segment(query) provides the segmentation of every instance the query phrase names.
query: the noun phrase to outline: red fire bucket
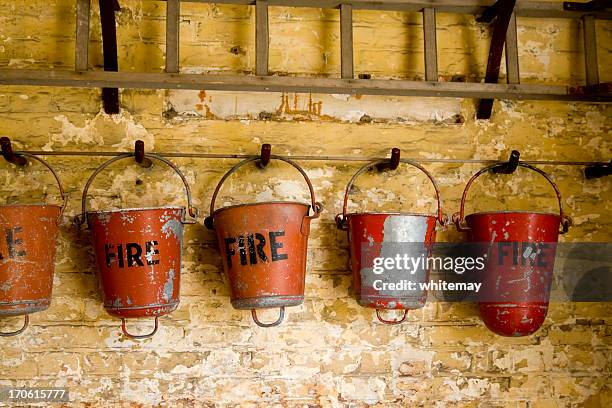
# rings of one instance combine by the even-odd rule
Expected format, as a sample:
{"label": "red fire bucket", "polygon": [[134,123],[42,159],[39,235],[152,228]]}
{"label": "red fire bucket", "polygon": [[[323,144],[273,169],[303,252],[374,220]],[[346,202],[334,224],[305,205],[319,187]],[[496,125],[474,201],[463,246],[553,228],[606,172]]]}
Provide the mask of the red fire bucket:
{"label": "red fire bucket", "polygon": [[564,215],[561,195],[556,185],[546,173],[524,162],[517,165],[533,170],[543,176],[552,186],[557,196],[560,214],[537,212],[511,211],[484,212],[471,214],[464,218],[464,208],[468,190],[476,178],[482,174],[504,164],[497,164],[486,167],[474,174],[465,187],[461,202],[460,212],[452,215],[457,229],[468,233],[468,241],[484,244],[487,249],[487,257],[483,274],[483,291],[479,295],[479,306],[480,314],[486,326],[498,335],[518,337],[529,335],[538,330],[547,315],[553,272],[556,247],[559,234],[567,232],[572,220]]}
{"label": "red fire bucket", "polygon": [[[304,299],[307,246],[311,219],[318,218],[323,206],[316,201],[313,187],[307,175],[301,167],[292,161],[272,154],[271,158],[286,162],[298,170],[306,181],[311,195],[311,205],[297,202],[269,202],[235,205],[215,210],[215,201],[221,187],[227,178],[244,165],[259,159],[249,158],[232,167],[219,182],[214,192],[211,202],[210,215],[205,221],[207,228],[216,230],[224,270],[229,282],[232,307],[239,309],[250,309],[254,322],[261,327],[270,327],[279,325],[283,321],[285,307],[300,305]],[[262,323],[257,319],[256,309],[277,307],[280,309],[279,317],[274,323]],[[309,210],[312,205],[313,215],[309,217]]]}
{"label": "red fire bucket", "polygon": [[61,206],[48,204],[28,204],[0,205],[0,317],[24,315],[24,323],[20,330],[9,332],[0,332],[0,336],[12,336],[22,333],[27,327],[29,320],[28,314],[45,310],[50,306],[51,300],[57,240],[58,230],[67,199],[58,176],[44,160],[26,153],[18,153],[41,163],[50,170],[57,182],[63,202]]}
{"label": "red fire bucket", "polygon": [[[100,284],[104,300],[104,306],[108,313],[122,319],[122,330],[125,336],[135,339],[150,338],[156,333],[158,326],[158,317],[169,313],[176,309],[179,303],[181,260],[181,245],[184,224],[192,224],[196,221],[186,219],[184,207],[169,206],[149,208],[134,208],[109,211],[87,211],[86,204],[88,190],[94,179],[102,170],[116,161],[133,156],[130,152],[118,156],[102,164],[91,176],[85,186],[82,197],[82,214],[79,219],[80,224],[86,219],[91,232],[98,267]],[[143,335],[132,335],[126,329],[125,318],[155,317],[155,326],[151,333]],[[146,157],[156,159],[170,166],[180,177],[184,184],[187,196],[189,215],[195,219],[198,210],[192,206],[190,188],[184,176],[174,164],[163,157],[148,153]]]}
{"label": "red fire bucket", "polygon": [[[360,168],[351,179],[347,185],[344,198],[343,213],[336,216],[337,227],[348,231],[348,236],[353,277],[353,291],[360,305],[376,309],[377,318],[384,324],[398,324],[404,321],[409,310],[424,307],[428,291],[420,288],[419,284],[429,281],[429,269],[425,264],[411,269],[408,264],[383,268],[383,260],[408,257],[414,259],[421,259],[429,255],[435,240],[436,221],[445,226],[448,222],[442,211],[439,192],[436,181],[426,169],[413,161],[402,159],[401,162],[416,167],[424,173],[432,183],[436,192],[437,208],[437,215],[393,212],[377,212],[347,213],[349,194],[357,177],[369,169],[386,164],[386,160],[373,161]],[[398,320],[387,320],[382,318],[381,313],[382,309],[404,309],[403,316]]]}

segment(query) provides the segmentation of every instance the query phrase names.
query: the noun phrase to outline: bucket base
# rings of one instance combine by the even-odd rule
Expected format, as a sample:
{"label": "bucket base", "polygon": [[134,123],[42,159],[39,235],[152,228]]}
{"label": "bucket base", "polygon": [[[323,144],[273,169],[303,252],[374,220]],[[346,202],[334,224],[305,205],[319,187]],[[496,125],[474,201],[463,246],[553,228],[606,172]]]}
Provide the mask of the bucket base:
{"label": "bucket base", "polygon": [[172,312],[178,307],[179,301],[166,304],[157,304],[144,306],[124,307],[110,307],[105,305],[106,310],[111,316],[123,318],[136,318],[156,316],[161,316]]}
{"label": "bucket base", "polygon": [[357,301],[360,306],[371,308],[380,309],[398,310],[405,309],[418,309],[424,307],[425,303],[425,299],[405,298],[392,298],[372,296],[362,297],[357,296]]}
{"label": "bucket base", "polygon": [[16,316],[29,314],[42,311],[48,309],[50,305],[50,299],[46,299],[44,300],[27,301],[5,302],[0,302],[0,316]]}
{"label": "bucket base", "polygon": [[304,299],[304,296],[264,296],[258,297],[232,300],[231,303],[235,309],[258,309],[283,307],[297,306],[303,303]]}

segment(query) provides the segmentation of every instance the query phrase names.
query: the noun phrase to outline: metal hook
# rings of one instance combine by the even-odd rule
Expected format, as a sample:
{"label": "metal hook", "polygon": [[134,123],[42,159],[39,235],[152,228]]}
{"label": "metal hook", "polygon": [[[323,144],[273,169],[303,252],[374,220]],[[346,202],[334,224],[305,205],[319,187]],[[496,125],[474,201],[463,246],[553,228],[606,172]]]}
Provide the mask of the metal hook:
{"label": "metal hook", "polygon": [[135,339],[137,340],[150,338],[155,335],[158,329],[158,320],[159,316],[155,316],[154,324],[154,328],[153,331],[147,334],[139,335],[134,335],[129,333],[126,328],[126,319],[122,317],[122,331],[125,336],[131,339]]}
{"label": "metal hook", "polygon": [[491,171],[496,174],[513,174],[516,170],[519,164],[520,152],[516,150],[512,150],[508,162],[502,163],[492,169]]}
{"label": "metal hook", "polygon": [[395,147],[391,149],[391,156],[388,163],[381,163],[376,166],[376,167],[378,171],[391,170],[396,170],[399,165],[401,157],[401,153],[400,149]]}
{"label": "metal hook", "polygon": [[261,148],[260,158],[257,162],[257,164],[260,168],[264,168],[269,164],[271,156],[271,145],[269,144],[263,144]]}
{"label": "metal hook", "polygon": [[410,309],[404,309],[403,314],[401,318],[396,320],[387,320],[382,317],[380,309],[376,309],[376,315],[379,321],[384,324],[390,325],[394,325],[402,323],[406,318],[408,314],[409,310]]}
{"label": "metal hook", "polygon": [[142,140],[136,140],[135,145],[134,154],[135,160],[141,167],[148,168],[152,166],[152,161],[148,158],[145,156],[144,143]]}
{"label": "metal hook", "polygon": [[285,308],[286,307],[283,306],[279,307],[279,316],[276,321],[275,321],[271,323],[263,323],[258,320],[256,309],[251,309],[252,318],[256,324],[260,327],[265,328],[273,327],[277,326],[281,324],[284,318],[285,312]]}
{"label": "metal hook", "polygon": [[27,159],[20,155],[15,154],[13,151],[10,139],[7,137],[0,137],[0,145],[3,157],[10,163],[20,166],[23,166],[27,164]]}
{"label": "metal hook", "polygon": [[591,179],[604,177],[612,174],[612,160],[608,163],[600,163],[585,167],[584,174],[586,179]]}

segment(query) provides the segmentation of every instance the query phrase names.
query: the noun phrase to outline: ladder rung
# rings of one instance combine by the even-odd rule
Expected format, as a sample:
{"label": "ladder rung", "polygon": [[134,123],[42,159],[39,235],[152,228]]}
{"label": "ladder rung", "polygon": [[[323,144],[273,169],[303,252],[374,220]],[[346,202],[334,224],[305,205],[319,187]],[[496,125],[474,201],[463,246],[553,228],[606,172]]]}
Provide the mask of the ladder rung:
{"label": "ladder rung", "polygon": [[518,45],[516,21],[516,16],[514,12],[510,18],[508,28],[506,35],[505,52],[506,61],[507,81],[508,84],[519,84],[520,82],[519,60],[518,53]]}
{"label": "ladder rung", "polygon": [[180,0],[167,0],[166,3],[167,10],[166,11],[166,66],[165,71],[171,73],[175,73],[179,72],[179,53],[180,45],[179,47],[180,31]]}
{"label": "ladder rung", "polygon": [[424,45],[425,73],[425,81],[438,81],[437,55],[436,28],[436,13],[434,8],[423,8],[423,15]]}
{"label": "ladder rung", "polygon": [[583,28],[585,62],[586,82],[588,86],[599,84],[599,75],[598,64],[597,49],[596,34],[595,17],[591,15],[586,15],[582,18]]}
{"label": "ladder rung", "polygon": [[257,0],[255,5],[256,9],[256,75],[261,76],[268,76],[269,44],[268,8],[268,0]]}
{"label": "ladder rung", "polygon": [[88,53],[89,35],[90,13],[90,0],[77,0],[76,9],[76,32],[75,36],[76,40],[75,47],[75,71],[86,71],[88,68]]}
{"label": "ladder rung", "polygon": [[354,79],[353,54],[353,37],[352,14],[352,5],[348,4],[342,4],[340,8],[341,56],[341,77],[345,79]]}

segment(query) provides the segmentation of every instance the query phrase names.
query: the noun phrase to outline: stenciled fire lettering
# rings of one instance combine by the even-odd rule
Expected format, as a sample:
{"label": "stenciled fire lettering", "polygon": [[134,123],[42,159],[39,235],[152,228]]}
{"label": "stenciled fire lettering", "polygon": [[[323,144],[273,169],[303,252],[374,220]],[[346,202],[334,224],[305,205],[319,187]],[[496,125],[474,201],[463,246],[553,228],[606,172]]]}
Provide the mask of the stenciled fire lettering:
{"label": "stenciled fire lettering", "polygon": [[155,247],[159,244],[156,240],[144,242],[144,260],[143,257],[143,248],[139,243],[113,244],[104,244],[106,265],[109,269],[112,263],[116,261],[120,268],[128,267],[144,266],[145,264],[149,266],[159,264],[159,259],[153,259],[153,255],[159,255],[159,250]]}
{"label": "stenciled fire lettering", "polygon": [[552,252],[544,250],[549,248],[549,245],[545,243],[521,242],[511,241],[513,242],[507,242],[498,242],[498,248],[497,252],[498,258],[498,265],[504,265],[508,263],[510,258],[513,266],[520,265],[525,266],[528,261],[530,266],[547,267],[547,263],[545,261]]}
{"label": "stenciled fire lettering", "polygon": [[285,236],[285,230],[279,231],[270,231],[268,234],[268,241],[262,233],[254,233],[243,235],[236,237],[229,237],[224,239],[227,265],[231,269],[233,264],[232,258],[236,255],[236,247],[237,247],[240,263],[243,267],[248,264],[254,265],[258,263],[258,260],[265,263],[269,261],[265,249],[268,245],[271,261],[274,262],[288,259],[288,255],[279,251],[283,248],[283,244],[279,238]]}
{"label": "stenciled fire lettering", "polygon": [[0,250],[0,260],[5,259],[5,256],[8,255],[8,258],[13,259],[19,257],[24,257],[27,255],[25,250],[23,248],[24,243],[22,239],[16,236],[23,231],[23,227],[17,226],[16,227],[5,229],[5,235],[7,246],[8,254],[4,254]]}

